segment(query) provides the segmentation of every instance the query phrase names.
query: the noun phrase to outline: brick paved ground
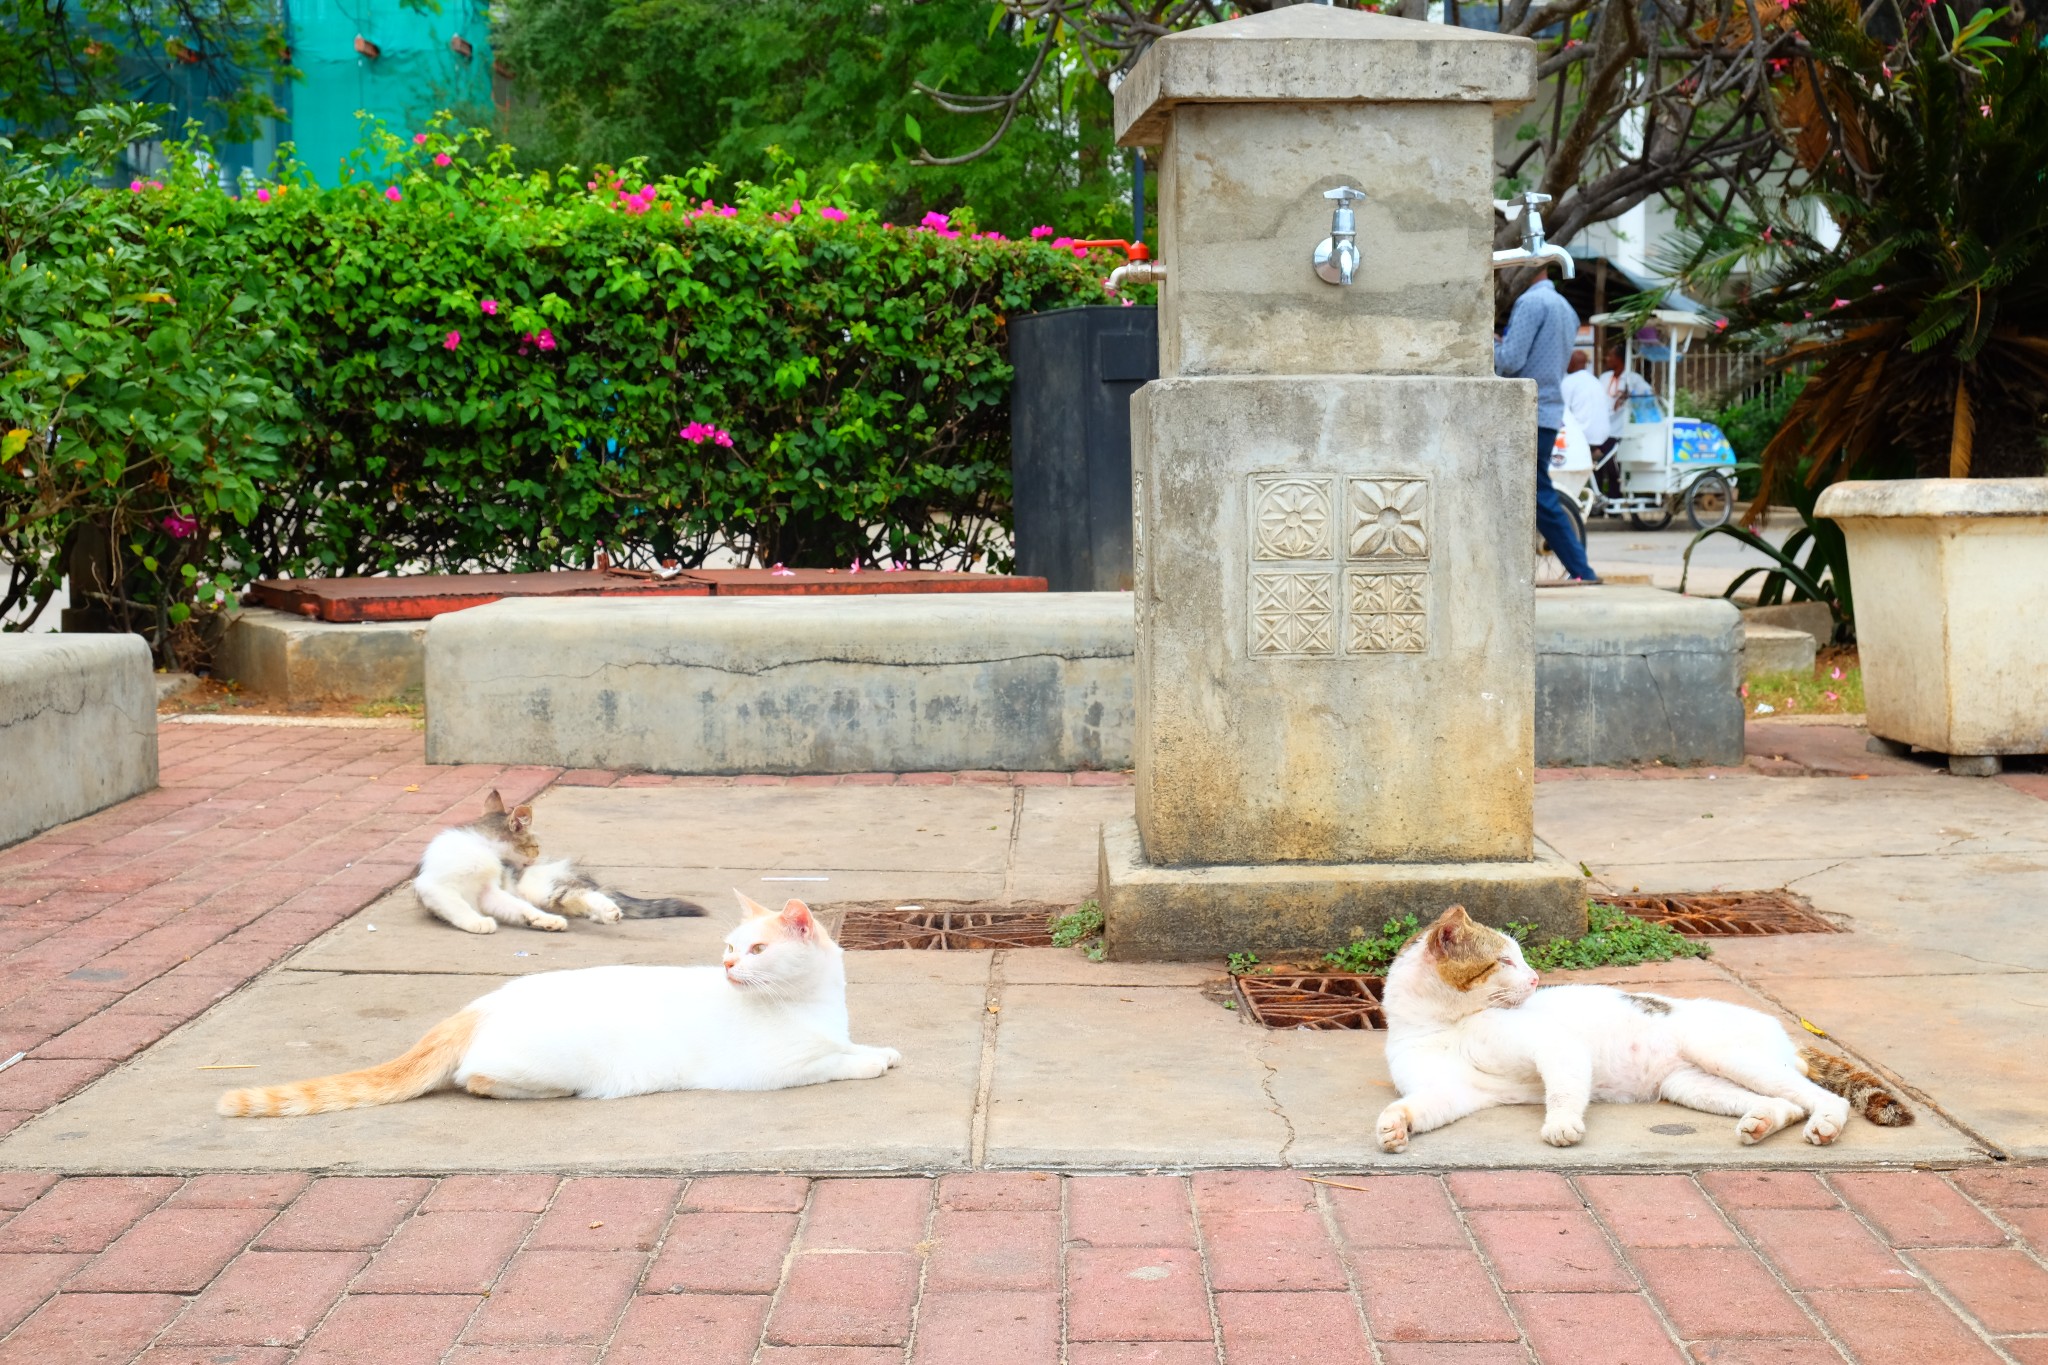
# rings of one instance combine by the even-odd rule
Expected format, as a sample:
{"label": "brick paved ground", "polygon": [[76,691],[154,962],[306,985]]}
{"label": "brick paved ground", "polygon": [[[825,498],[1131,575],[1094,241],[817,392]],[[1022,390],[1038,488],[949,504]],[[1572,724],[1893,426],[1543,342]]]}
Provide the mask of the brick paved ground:
{"label": "brick paved ground", "polygon": [[[1275,1172],[1057,1178],[1015,1173],[808,1181],[789,1177],[380,1179],[299,1175],[83,1178],[0,1172],[0,1365],[145,1360],[159,1365],[651,1362],[934,1362],[940,1365],[1310,1362],[1798,1365],[1814,1361],[2048,1363],[2048,1169],[1988,1167],[1956,1171],[1583,1176],[1521,1171],[1334,1177],[1326,1185]],[[419,733],[403,728],[166,725],[162,790],[0,852],[0,1054],[30,1054],[0,1077],[0,1132],[47,1107],[196,1014],[404,878],[432,830],[471,813],[492,784],[521,799],[550,783],[653,785],[688,779],[423,764]],[[1005,773],[817,779],[822,784],[1012,781]],[[1809,770],[1858,762],[1838,735],[1799,756]]]}
{"label": "brick paved ground", "polygon": [[886,1179],[449,1177],[437,1180],[290,1176],[127,1178],[0,1177],[0,1206],[22,1206],[0,1232],[0,1365],[104,1361],[406,1365],[411,1362],[804,1363],[905,1361],[938,1365],[1276,1364],[1404,1365],[1906,1362],[2048,1361],[2048,1173],[2002,1167],[1953,1173],[1597,1175],[1515,1172],[1331,1177],[1328,1185],[1277,1172],[1059,1178],[1009,1172]]}

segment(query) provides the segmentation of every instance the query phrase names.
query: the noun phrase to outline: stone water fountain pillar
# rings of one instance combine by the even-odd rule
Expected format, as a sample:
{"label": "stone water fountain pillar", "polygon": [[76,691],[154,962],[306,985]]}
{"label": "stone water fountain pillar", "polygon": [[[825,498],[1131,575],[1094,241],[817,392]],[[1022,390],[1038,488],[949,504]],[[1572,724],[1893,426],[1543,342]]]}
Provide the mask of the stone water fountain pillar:
{"label": "stone water fountain pillar", "polygon": [[[1170,959],[1333,946],[1407,912],[1427,919],[1456,902],[1487,922],[1532,921],[1552,932],[1584,931],[1583,880],[1533,839],[1534,383],[1492,377],[1493,110],[1531,97],[1535,49],[1524,39],[1302,4],[1163,38],[1139,62],[1114,97],[1119,143],[1158,148],[1161,378],[1138,391],[1132,409],[1137,635],[1137,818],[1103,829],[1100,896],[1111,957]],[[1341,280],[1344,208],[1355,214],[1356,269]]]}

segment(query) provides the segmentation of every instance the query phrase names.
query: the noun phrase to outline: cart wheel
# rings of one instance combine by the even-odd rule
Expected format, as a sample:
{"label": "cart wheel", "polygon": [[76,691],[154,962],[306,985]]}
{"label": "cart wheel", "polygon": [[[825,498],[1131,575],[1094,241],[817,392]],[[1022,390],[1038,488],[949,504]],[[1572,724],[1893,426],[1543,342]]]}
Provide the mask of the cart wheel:
{"label": "cart wheel", "polygon": [[1631,513],[1629,518],[1631,526],[1640,530],[1654,531],[1663,529],[1669,525],[1674,515],[1671,500],[1666,498],[1654,514]]}
{"label": "cart wheel", "polygon": [[[1557,582],[1571,577],[1562,562],[1555,554],[1539,531],[1536,536],[1536,563],[1534,577],[1537,582]],[[1560,496],[1559,500],[1572,524],[1582,549],[1586,546],[1585,520],[1582,510],[1574,498]]]}
{"label": "cart wheel", "polygon": [[1689,522],[1696,531],[1702,531],[1726,524],[1731,517],[1734,498],[1733,491],[1726,477],[1718,471],[1708,471],[1692,484],[1685,495],[1685,508]]}

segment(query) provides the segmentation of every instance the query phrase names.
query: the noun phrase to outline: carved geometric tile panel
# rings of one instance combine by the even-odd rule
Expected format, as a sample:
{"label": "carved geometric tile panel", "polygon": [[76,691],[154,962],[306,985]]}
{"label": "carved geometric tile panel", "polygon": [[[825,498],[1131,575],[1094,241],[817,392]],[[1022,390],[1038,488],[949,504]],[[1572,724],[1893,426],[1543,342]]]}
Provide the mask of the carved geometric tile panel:
{"label": "carved geometric tile panel", "polygon": [[1355,560],[1426,559],[1429,553],[1428,482],[1418,479],[1353,479],[1348,482],[1348,557]]}
{"label": "carved geometric tile panel", "polygon": [[1330,539],[1333,523],[1332,480],[1291,476],[1258,476],[1253,479],[1252,520],[1255,560],[1320,560],[1331,558]]}
{"label": "carved geometric tile panel", "polygon": [[1422,652],[1426,647],[1426,575],[1422,573],[1352,571],[1347,575],[1348,587],[1346,651],[1353,654]]}
{"label": "carved geometric tile panel", "polygon": [[1252,575],[1251,652],[1256,657],[1306,656],[1328,656],[1336,654],[1336,576],[1334,572],[1256,572]]}

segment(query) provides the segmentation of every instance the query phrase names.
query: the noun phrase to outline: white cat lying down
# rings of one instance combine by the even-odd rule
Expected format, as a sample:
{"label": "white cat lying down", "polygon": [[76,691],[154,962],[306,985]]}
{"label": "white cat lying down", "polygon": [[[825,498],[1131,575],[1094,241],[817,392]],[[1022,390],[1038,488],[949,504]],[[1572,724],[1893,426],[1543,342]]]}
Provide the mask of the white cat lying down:
{"label": "white cat lying down", "polygon": [[1844,1128],[1852,1101],[1874,1123],[1897,1127],[1912,1122],[1912,1113],[1885,1091],[1879,1078],[1832,1055],[1795,1047],[1777,1022],[1761,1012],[1721,1001],[1630,993],[1608,986],[1572,985],[1539,989],[1516,941],[1478,924],[1456,905],[1404,948],[1387,972],[1383,1002],[1388,1031],[1386,1057],[1399,1098],[1380,1114],[1376,1136],[1383,1151],[1403,1152],[1411,1137],[1494,1105],[1545,1104],[1544,1140],[1556,1146],[1573,1146],[1584,1136],[1586,1104],[1666,1101],[1710,1113],[1736,1116],[1739,1141],[1754,1143],[1809,1114],[1804,1137],[1818,1146],[1833,1142]]}
{"label": "white cat lying down", "polygon": [[452,1086],[497,1099],[606,1098],[684,1089],[771,1090],[834,1080],[878,1077],[901,1060],[897,1050],[850,1042],[842,951],[801,901],[791,900],[778,914],[740,894],[747,915],[726,939],[722,967],[615,966],[542,973],[515,979],[431,1028],[413,1048],[394,1060],[362,1070],[280,1086],[226,1092],[216,1106],[227,1117],[300,1115],[397,1102]]}

